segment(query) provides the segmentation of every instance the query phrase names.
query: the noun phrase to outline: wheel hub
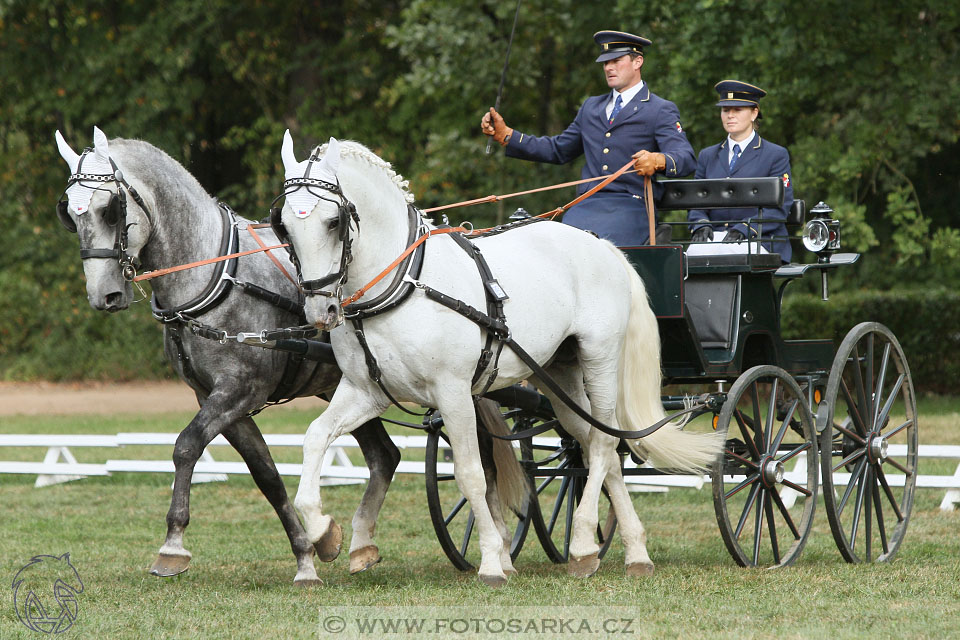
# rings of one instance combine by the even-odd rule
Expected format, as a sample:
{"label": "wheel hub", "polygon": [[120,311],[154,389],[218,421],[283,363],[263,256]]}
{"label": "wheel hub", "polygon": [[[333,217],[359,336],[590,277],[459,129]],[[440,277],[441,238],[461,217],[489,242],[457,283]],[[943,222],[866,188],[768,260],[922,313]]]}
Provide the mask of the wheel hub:
{"label": "wheel hub", "polygon": [[883,436],[878,435],[871,438],[869,445],[870,456],[874,461],[882,463],[887,459],[889,443]]}
{"label": "wheel hub", "polygon": [[763,482],[767,487],[771,487],[782,482],[784,478],[784,467],[783,463],[770,457],[762,465],[762,469],[761,473]]}

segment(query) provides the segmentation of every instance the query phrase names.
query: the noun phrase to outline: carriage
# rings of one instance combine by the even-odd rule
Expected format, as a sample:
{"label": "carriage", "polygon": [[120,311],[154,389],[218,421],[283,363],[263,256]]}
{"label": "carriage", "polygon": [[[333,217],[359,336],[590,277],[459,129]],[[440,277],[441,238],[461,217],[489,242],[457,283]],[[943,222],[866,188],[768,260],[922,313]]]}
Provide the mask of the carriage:
{"label": "carriage", "polygon": [[[849,562],[890,559],[904,537],[915,491],[918,447],[916,406],[909,368],[897,338],[879,323],[858,324],[836,348],[829,340],[785,340],[780,331],[781,300],[788,284],[808,273],[819,273],[825,299],[828,272],[859,257],[838,253],[840,228],[827,207],[815,207],[804,231],[805,244],[819,255],[816,263],[781,265],[777,255],[690,256],[681,242],[629,248],[622,254],[560,224],[552,231],[599,254],[590,254],[607,266],[622,264],[634,308],[640,299],[650,322],[644,333],[660,346],[647,362],[661,363],[664,386],[648,387],[645,402],[661,414],[664,408],[706,437],[681,440],[723,443],[721,456],[704,450],[699,457],[713,461],[709,474],[720,533],[736,563],[746,566],[781,566],[795,562],[808,538],[820,489],[835,541]],[[165,323],[168,358],[203,400],[201,410],[180,437],[174,457],[177,473],[166,541],[152,572],[170,576],[185,570],[190,556],[182,544],[191,472],[199,451],[219,430],[228,433],[280,515],[298,560],[297,584],[316,583],[312,547],[327,561],[340,551],[340,528],[311,500],[322,454],[333,430],[322,424],[320,445],[305,451],[298,506],[307,532],[294,517],[282,484],[251,418],[280,382],[303,393],[330,392],[348,361],[337,361],[332,346],[298,330],[237,331],[229,348],[227,331],[192,319],[201,316],[211,323],[279,322],[297,315],[293,305],[241,278],[268,277],[280,291],[291,287],[262,253],[238,271],[236,257],[271,249],[251,232],[260,248],[235,253],[254,242],[237,234],[250,226],[208,197],[184,169],[144,143],[126,142],[108,150],[106,137],[95,128],[95,148],[78,155],[57,137],[82,205],[103,213],[83,218],[88,239],[115,244],[113,250],[80,246],[92,305],[115,312],[129,304],[132,277],[140,267],[137,252],[153,239],[159,208],[166,217],[164,255],[151,253],[151,260],[184,265],[154,274],[207,264],[196,276],[154,286],[154,315]],[[592,549],[593,562],[579,566],[580,575],[592,574],[618,526],[613,506],[632,511],[623,488],[594,485],[577,438],[557,420],[564,409],[528,386],[504,383],[485,396],[501,405],[500,419],[512,423],[514,447],[527,478],[527,496],[514,515],[509,556],[518,554],[532,526],[551,561],[582,562],[574,547]],[[426,469],[427,497],[433,522],[444,552],[459,569],[470,569],[475,516],[453,482],[447,445],[456,448],[453,420],[474,426],[468,392],[463,403],[446,401],[445,415],[431,410],[416,427],[427,429]],[[335,206],[319,228],[339,254],[340,271],[298,283],[315,315],[334,320],[343,309],[318,307],[317,299],[338,302],[351,257],[350,229],[359,218],[334,165],[324,181],[309,174],[331,162],[318,146],[309,160],[297,164],[286,136],[284,166],[304,173],[287,183]],[[774,179],[668,181],[660,209],[777,207],[783,200],[783,184]],[[367,546],[351,547],[351,571],[364,569],[380,560],[372,539],[375,519],[399,456],[380,425],[367,421],[361,445],[372,476],[357,513]],[[404,202],[404,192],[388,165],[360,145],[361,163],[346,175],[377,178],[396,204],[397,247],[410,236],[430,237],[418,212]],[[704,478],[679,475],[672,458],[657,468],[625,439],[598,459],[618,476],[664,475],[663,484],[701,483]],[[417,259],[398,259],[393,266],[404,263],[378,309],[394,309],[413,286],[429,293],[411,266]],[[639,576],[654,570],[644,548],[642,527],[635,515],[619,526],[639,549],[625,564]],[[247,354],[288,351],[322,366],[320,379],[286,367],[281,359]],[[366,370],[392,400],[361,328],[356,330],[367,356],[352,354],[354,371]],[[451,308],[499,333],[502,344],[510,340],[510,331],[476,309],[446,297]],[[298,215],[271,215],[279,239],[310,214],[314,202]],[[65,200],[57,212],[67,228],[76,231],[80,216],[69,190],[71,214]],[[480,578],[493,586],[506,580],[502,569],[481,567]],[[189,264],[189,253],[213,251],[220,235],[220,258]],[[316,423],[338,416],[333,404],[308,430],[307,441],[317,440]],[[139,169],[138,156],[149,156],[151,171],[130,172],[129,182],[119,167]],[[493,436],[479,432],[479,459],[488,456]],[[601,506],[584,521],[579,504],[589,505],[588,490]],[[559,356],[562,343],[540,348],[543,361]],[[181,194],[183,184],[193,185],[182,203],[158,195]],[[490,523],[485,551],[500,547]],[[167,311],[158,307],[158,298],[183,300]],[[804,222],[802,202],[792,213],[794,226]],[[522,273],[513,273],[509,288],[524,288]],[[617,357],[624,338],[600,353]],[[382,398],[366,410],[371,417],[383,412]],[[230,282],[252,297],[232,299]],[[496,297],[499,286],[491,276],[483,286]],[[664,418],[643,432],[668,424],[678,432],[679,424]],[[604,293],[608,304],[620,304],[613,289]],[[129,192],[137,205],[128,212],[124,192]],[[587,537],[596,519],[593,545]],[[236,342],[267,348],[249,350]],[[204,288],[200,297],[184,292]]]}

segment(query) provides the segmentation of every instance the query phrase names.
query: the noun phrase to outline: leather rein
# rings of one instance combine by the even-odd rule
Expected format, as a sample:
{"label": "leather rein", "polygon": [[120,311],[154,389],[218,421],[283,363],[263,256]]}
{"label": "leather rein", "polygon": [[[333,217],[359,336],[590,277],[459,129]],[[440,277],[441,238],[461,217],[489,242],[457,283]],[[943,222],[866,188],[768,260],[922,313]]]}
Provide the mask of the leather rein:
{"label": "leather rein", "polygon": [[[503,303],[508,297],[493,277],[477,247],[462,235],[453,235],[456,244],[465,250],[477,263],[483,282],[488,309],[485,313],[460,300],[447,295],[421,282],[404,270],[394,280],[389,292],[404,283],[421,290],[428,298],[458,313],[487,331],[487,342],[482,353],[473,381],[475,385],[492,358],[491,344],[495,338],[501,344],[496,354],[497,362],[503,345],[509,347],[556,396],[582,419],[602,432],[618,438],[636,439],[648,436],[679,416],[703,409],[699,404],[667,417],[642,430],[622,430],[611,427],[599,421],[577,404],[521,346],[514,341],[503,317]],[[429,237],[442,234],[480,235],[487,230],[473,230],[462,227],[445,227],[418,233],[423,226],[415,223],[414,214],[419,215],[411,206],[410,222],[410,235],[418,234],[401,255],[370,281],[341,303],[341,307],[354,304],[371,288],[413,255],[417,255],[422,262],[423,245]],[[408,413],[418,415],[402,406],[389,391],[383,381],[382,372],[367,342],[361,320],[387,309],[383,308],[366,314],[343,312],[354,324],[355,334],[364,353],[369,375],[374,380],[391,403]],[[351,255],[349,231],[341,229],[343,245],[339,271],[312,282],[338,283],[338,291],[346,280]],[[589,197],[621,175],[633,164],[632,159],[619,170],[568,204],[534,218],[534,220],[553,217]],[[656,243],[653,223],[652,180],[646,175],[645,190],[651,244]],[[502,438],[518,439],[532,436],[553,427],[538,427]],[[355,213],[356,209],[345,197],[338,185],[326,184],[337,189],[334,193],[340,200],[341,212],[346,205]],[[484,386],[484,393],[496,379],[497,367],[495,361],[493,370]],[[409,292],[397,298],[394,306],[405,299]],[[493,229],[496,231],[507,230],[512,224]],[[526,224],[533,220],[524,220],[517,224]],[[319,293],[331,297],[331,292]]]}

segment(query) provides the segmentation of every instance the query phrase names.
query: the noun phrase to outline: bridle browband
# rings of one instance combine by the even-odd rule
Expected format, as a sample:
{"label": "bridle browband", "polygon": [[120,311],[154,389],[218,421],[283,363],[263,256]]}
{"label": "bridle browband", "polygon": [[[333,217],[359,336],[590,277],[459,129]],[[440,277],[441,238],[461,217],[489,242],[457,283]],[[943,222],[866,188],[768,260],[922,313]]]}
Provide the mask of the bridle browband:
{"label": "bridle browband", "polygon": [[67,190],[76,183],[91,182],[98,183],[97,190],[108,183],[113,182],[117,184],[117,191],[111,194],[105,218],[108,224],[115,228],[115,240],[113,249],[80,248],[80,259],[116,259],[120,265],[122,278],[127,281],[133,281],[142,264],[139,258],[128,253],[129,243],[128,235],[129,227],[138,223],[127,223],[127,191],[148,218],[151,233],[155,222],[142,198],[133,186],[128,183],[113,159],[108,157],[113,173],[107,174],[82,173],[80,169],[86,156],[94,150],[86,148],[78,161],[78,171],[68,178],[67,186],[57,204],[58,218],[66,229],[73,233],[77,233],[77,224],[68,213],[69,201],[63,198]]}

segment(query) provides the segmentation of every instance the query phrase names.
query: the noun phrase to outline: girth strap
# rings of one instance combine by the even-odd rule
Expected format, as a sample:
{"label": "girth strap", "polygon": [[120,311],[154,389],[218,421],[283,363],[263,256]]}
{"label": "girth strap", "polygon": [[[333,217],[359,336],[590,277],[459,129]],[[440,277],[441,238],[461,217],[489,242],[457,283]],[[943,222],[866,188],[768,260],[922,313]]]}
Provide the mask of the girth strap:
{"label": "girth strap", "polygon": [[[478,247],[460,233],[451,233],[449,237],[474,260],[482,279],[487,309],[487,315],[497,320],[505,326],[506,320],[503,309],[503,303],[508,297],[494,277],[490,268]],[[498,373],[498,364],[503,345],[502,339],[498,345],[495,358],[492,347],[495,336],[493,331],[488,331],[483,349],[471,382],[471,387],[477,383],[492,360],[495,360],[493,369],[479,395],[483,395],[495,381]]]}

